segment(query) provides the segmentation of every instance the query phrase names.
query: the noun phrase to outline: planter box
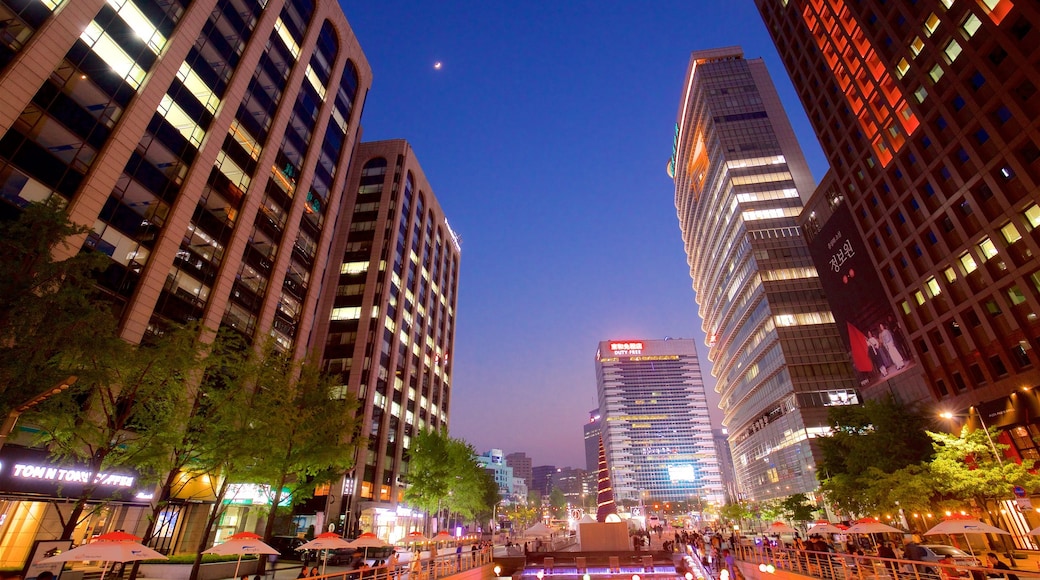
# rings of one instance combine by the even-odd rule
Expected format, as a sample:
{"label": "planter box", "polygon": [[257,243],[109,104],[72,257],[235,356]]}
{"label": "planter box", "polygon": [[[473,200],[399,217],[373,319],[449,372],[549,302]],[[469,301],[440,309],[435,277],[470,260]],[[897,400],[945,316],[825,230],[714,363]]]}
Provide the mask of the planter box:
{"label": "planter box", "polygon": [[[192,566],[191,564],[141,564],[139,570],[139,575],[148,578],[176,580],[185,580],[189,578]],[[199,571],[198,580],[215,580],[233,578],[235,573],[236,561],[202,564]],[[248,559],[241,562],[238,572],[239,577],[247,574],[251,576],[257,572],[258,559]]]}

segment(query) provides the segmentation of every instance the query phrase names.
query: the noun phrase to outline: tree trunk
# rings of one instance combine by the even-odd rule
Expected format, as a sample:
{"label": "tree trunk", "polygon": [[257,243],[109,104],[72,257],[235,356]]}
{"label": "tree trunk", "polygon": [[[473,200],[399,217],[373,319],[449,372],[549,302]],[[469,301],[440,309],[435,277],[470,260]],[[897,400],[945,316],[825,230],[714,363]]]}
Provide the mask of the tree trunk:
{"label": "tree trunk", "polygon": [[[172,494],[172,487],[180,471],[179,469],[174,469],[169,472],[159,492],[157,500],[154,502],[145,532],[144,533],[143,542],[146,546],[152,538],[155,530],[156,523],[163,509],[169,504],[169,500]],[[140,561],[135,561],[132,567],[128,580],[136,580],[139,569]]]}
{"label": "tree trunk", "polygon": [[[271,509],[266,522],[263,537],[265,541],[270,541],[273,534],[273,529],[277,514],[278,505],[281,500],[282,490],[288,478],[288,473],[283,471],[279,479],[277,487],[273,494]],[[258,563],[257,574],[265,574],[266,562],[266,558],[260,558]]]}
{"label": "tree trunk", "polygon": [[91,461],[88,483],[83,489],[62,529],[62,533],[59,539],[64,540],[71,540],[80,519],[86,509],[86,505],[92,498],[98,487],[96,481],[100,472],[100,468],[109,451],[105,452]]}
{"label": "tree trunk", "polygon": [[226,473],[213,507],[209,516],[204,530],[196,550],[196,555],[189,578],[189,580],[197,580],[202,558],[202,551],[206,549],[210,533],[217,519],[222,513],[224,508],[223,504],[223,500],[230,486],[230,478]]}

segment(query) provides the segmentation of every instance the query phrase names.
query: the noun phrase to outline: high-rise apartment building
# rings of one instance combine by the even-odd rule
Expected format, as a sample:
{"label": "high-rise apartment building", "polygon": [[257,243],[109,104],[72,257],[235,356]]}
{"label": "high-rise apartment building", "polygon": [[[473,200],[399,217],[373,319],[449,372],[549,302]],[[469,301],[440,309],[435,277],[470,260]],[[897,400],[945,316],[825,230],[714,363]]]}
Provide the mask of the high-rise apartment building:
{"label": "high-rise apartment building", "polygon": [[512,468],[514,477],[518,477],[524,480],[525,487],[530,490],[533,480],[532,459],[523,452],[515,452],[505,455],[505,464]]}
{"label": "high-rise apartment building", "polygon": [[[301,354],[309,348],[321,283],[336,225],[347,223],[340,216],[350,157],[358,135],[363,102],[372,81],[369,66],[338,3],[332,0],[0,0],[0,163],[0,210],[9,217],[30,202],[60,196],[74,221],[92,228],[82,244],[112,258],[97,281],[114,305],[123,338],[136,343],[174,323],[201,321],[206,327],[233,330],[252,341],[273,337],[281,349]],[[17,538],[0,536],[7,555],[25,553],[37,531],[51,534],[58,515],[40,503],[61,490],[57,483],[1,508],[6,530],[18,530]],[[156,547],[175,552],[177,538],[190,538],[197,504],[174,504],[165,512]],[[141,516],[131,502],[97,512],[76,531],[76,542],[109,526],[132,528]],[[221,523],[219,533],[238,530],[255,520],[240,514]]]}
{"label": "high-rise apartment building", "polygon": [[318,330],[327,371],[339,375],[342,394],[356,396],[362,401],[363,433],[370,443],[360,450],[353,469],[342,486],[334,485],[328,511],[350,532],[371,531],[390,541],[402,537],[414,523],[402,504],[407,453],[412,438],[421,430],[447,428],[449,416],[460,254],[459,240],[442,211],[410,145],[402,139],[359,144],[345,189],[351,200],[349,226],[343,225],[333,246],[320,312],[331,313]]}
{"label": "high-rise apartment building", "polygon": [[694,339],[689,339],[604,341],[599,343],[596,355],[597,391],[602,424],[603,440],[615,501],[632,505],[650,501],[688,501],[692,496],[722,504],[724,496],[719,466],[713,443],[708,405]]}
{"label": "high-rise apartment building", "polygon": [[1019,393],[1017,405],[1009,393],[1040,386],[1040,265],[1040,94],[1040,9],[1035,2],[1012,0],[923,0],[918,2],[756,1],[835,174],[831,197],[846,205],[874,268],[879,272],[883,292],[906,334],[905,347],[922,368],[935,406],[958,411],[975,404],[989,426],[1015,426],[1000,438],[1026,456],[1035,456],[1037,428],[1023,410],[1037,405],[1035,396]]}
{"label": "high-rise apartment building", "polygon": [[817,486],[812,438],[827,433],[827,407],[859,402],[847,356],[796,219],[815,184],[762,59],[746,60],[738,47],[693,52],[682,91],[669,172],[675,182],[675,205],[713,367],[740,490],[751,499],[766,499],[813,491]]}

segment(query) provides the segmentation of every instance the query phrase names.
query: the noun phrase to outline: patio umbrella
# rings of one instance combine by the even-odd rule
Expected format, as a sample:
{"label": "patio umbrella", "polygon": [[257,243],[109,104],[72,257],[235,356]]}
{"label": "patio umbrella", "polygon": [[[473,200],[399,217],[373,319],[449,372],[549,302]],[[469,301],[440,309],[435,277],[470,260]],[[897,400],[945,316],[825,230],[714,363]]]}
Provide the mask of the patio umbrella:
{"label": "patio umbrella", "polygon": [[788,525],[781,522],[775,522],[767,527],[767,532],[772,533],[797,533],[798,530]]}
{"label": "patio umbrella", "polygon": [[437,542],[445,541],[446,542],[453,541],[454,539],[449,532],[445,530],[441,530],[430,540]]}
{"label": "patio umbrella", "polygon": [[963,534],[968,545],[969,551],[973,557],[975,556],[967,537],[968,534],[983,534],[990,533],[995,534],[1010,535],[1010,533],[1004,530],[984,523],[976,519],[966,516],[953,515],[946,518],[938,524],[922,535],[939,535],[946,534],[950,535]]}
{"label": "patio umbrella", "polygon": [[406,535],[401,541],[405,543],[412,544],[423,543],[431,540],[418,531],[413,531]]}
{"label": "patio umbrella", "polygon": [[[97,561],[106,562],[123,562],[152,559],[168,559],[164,555],[139,543],[140,538],[124,532],[113,532],[100,535],[91,542],[42,560],[42,562]],[[107,569],[107,565],[102,568],[101,580],[104,580]]]}
{"label": "patio umbrella", "polygon": [[207,554],[230,555],[239,555],[233,577],[237,579],[242,556],[247,554],[258,555],[278,554],[280,552],[271,546],[261,541],[261,536],[251,532],[242,532],[232,535],[226,542],[210,548],[202,553]]}
{"label": "patio umbrella", "polygon": [[1027,532],[1027,535],[1040,535],[1040,527],[1037,527]]}
{"label": "patio umbrella", "polygon": [[304,550],[311,549],[325,552],[326,557],[322,559],[322,573],[324,574],[325,568],[327,564],[327,552],[332,549],[344,548],[348,548],[352,547],[348,541],[334,532],[325,532],[317,536],[312,540],[303,544],[295,549],[300,550]]}
{"label": "patio umbrella", "polygon": [[874,518],[864,518],[854,522],[852,526],[845,530],[845,533],[860,534],[889,533],[904,533],[904,531],[898,528],[885,524]]}
{"label": "patio umbrella", "polygon": [[349,547],[357,549],[361,548],[364,549],[364,556],[367,560],[367,549],[371,547],[376,547],[381,548],[390,546],[390,544],[379,538],[375,534],[370,532],[367,532],[360,535],[356,539],[349,542]]}
{"label": "patio umbrella", "polygon": [[831,534],[840,534],[846,531],[840,528],[826,520],[817,520],[807,531],[808,533]]}

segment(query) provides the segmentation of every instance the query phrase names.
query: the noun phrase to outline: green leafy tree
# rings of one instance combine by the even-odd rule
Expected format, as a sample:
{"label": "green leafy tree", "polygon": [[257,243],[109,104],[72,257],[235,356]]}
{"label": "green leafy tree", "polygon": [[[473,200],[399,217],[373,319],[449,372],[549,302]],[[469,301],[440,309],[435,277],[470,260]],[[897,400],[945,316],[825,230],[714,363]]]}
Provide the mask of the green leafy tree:
{"label": "green leafy tree", "polygon": [[802,493],[798,493],[786,497],[781,501],[780,505],[786,518],[792,521],[799,522],[807,522],[815,519],[815,514],[819,509],[811,503],[806,494]]}
{"label": "green leafy tree", "polygon": [[861,405],[835,407],[830,410],[828,419],[832,432],[831,436],[816,438],[823,458],[816,467],[822,490],[827,500],[837,511],[851,516],[878,511],[892,502],[885,498],[876,484],[883,475],[896,473],[905,468],[928,460],[933,452],[926,430],[930,420],[915,406],[905,406],[890,395],[878,400],[870,400]]}
{"label": "green leafy tree", "polygon": [[89,354],[77,353],[81,358],[76,369],[79,380],[70,390],[46,400],[30,418],[41,430],[36,441],[47,446],[58,459],[84,464],[89,473],[88,482],[76,498],[68,515],[59,513],[63,526],[61,539],[69,539],[82,519],[89,503],[99,507],[97,474],[124,466],[147,471],[152,462],[168,453],[167,441],[182,430],[188,419],[181,395],[187,390],[191,372],[199,365],[199,352],[192,329],[178,329],[154,344],[130,345],[110,332],[103,332],[94,338],[99,348]]}
{"label": "green leafy tree", "polygon": [[785,508],[781,500],[777,499],[772,499],[759,502],[754,506],[753,510],[757,512],[758,518],[767,523],[770,523],[781,519],[787,516]]}
{"label": "green leafy tree", "polygon": [[[451,462],[449,438],[445,429],[437,430],[427,428],[422,430],[413,437],[408,453],[408,461],[405,479],[408,485],[404,493],[405,501],[429,514],[438,513],[451,486]],[[429,520],[425,531],[429,533]]]}
{"label": "green leafy tree", "polygon": [[1002,455],[1008,446],[996,443],[992,438],[997,432],[993,431],[988,434],[983,428],[970,431],[965,427],[959,435],[931,432],[927,433],[934,440],[935,456],[930,465],[931,474],[938,494],[967,502],[974,502],[988,512],[991,505],[1013,497],[1013,488],[1019,485],[1031,493],[1040,491],[1040,475],[1035,474],[1036,460],[1024,459],[1021,463],[1004,460],[993,453],[995,448]]}
{"label": "green leafy tree", "polygon": [[247,476],[253,481],[269,485],[271,490],[271,511],[265,524],[264,537],[269,539],[273,534],[279,505],[287,489],[291,504],[312,497],[316,485],[330,482],[351,467],[359,440],[356,436],[359,426],[357,411],[360,402],[355,398],[333,398],[333,380],[322,372],[317,361],[294,359],[291,354],[278,351],[272,341],[267,341],[249,360],[245,384],[249,400],[245,444],[253,451],[254,461]]}
{"label": "green leafy tree", "polygon": [[[65,378],[79,371],[81,360],[104,345],[93,339],[114,333],[115,318],[106,304],[100,301],[92,274],[109,264],[109,257],[93,252],[79,252],[68,241],[90,230],[72,223],[66,215],[60,196],[53,196],[47,201],[28,205],[17,220],[0,222],[0,416],[5,416],[13,409],[58,385]],[[55,254],[73,255],[65,259],[55,259]]]}
{"label": "green leafy tree", "polygon": [[565,517],[566,513],[567,499],[565,495],[560,488],[554,486],[549,497],[549,506],[553,517],[558,519]]}
{"label": "green leafy tree", "polygon": [[737,523],[742,529],[744,526],[744,522],[751,519],[754,515],[746,502],[733,501],[725,504],[719,510],[719,516],[726,522]]}

